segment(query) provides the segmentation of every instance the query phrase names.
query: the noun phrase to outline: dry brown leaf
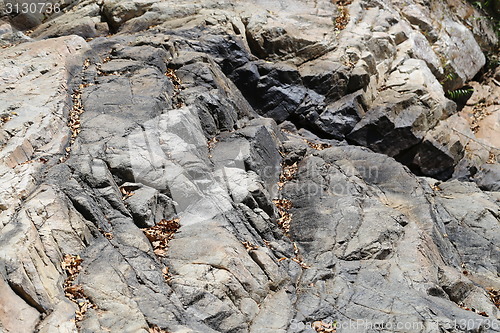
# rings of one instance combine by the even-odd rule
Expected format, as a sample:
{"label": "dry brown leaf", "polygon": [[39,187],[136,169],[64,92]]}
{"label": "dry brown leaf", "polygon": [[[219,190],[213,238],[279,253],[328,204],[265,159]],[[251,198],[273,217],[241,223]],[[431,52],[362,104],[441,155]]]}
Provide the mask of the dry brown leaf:
{"label": "dry brown leaf", "polygon": [[149,328],[149,333],[169,333],[169,332],[160,328],[156,325],[154,325]]}
{"label": "dry brown leaf", "polygon": [[174,85],[174,87],[180,87],[182,83],[180,79],[178,77],[174,69],[168,68],[165,74],[165,76],[166,76],[171,80]]}
{"label": "dry brown leaf", "polygon": [[168,246],[168,242],[172,239],[176,231],[180,228],[179,219],[175,219],[167,220],[163,219],[154,226],[149,228],[145,228],[141,229],[144,233],[147,238],[151,243],[153,247],[154,253],[159,256],[166,256],[166,250]]}
{"label": "dry brown leaf", "polygon": [[500,290],[499,290],[492,288],[487,288],[487,291],[492,301],[495,305],[496,307],[500,309]]}
{"label": "dry brown leaf", "polygon": [[285,183],[293,179],[294,179],[296,174],[298,170],[298,165],[296,161],[294,164],[288,166],[284,166],[282,167],[282,171],[280,177],[280,182],[277,184],[282,188],[284,184]]}
{"label": "dry brown leaf", "polygon": [[277,208],[280,216],[278,219],[278,225],[286,232],[284,233],[288,233],[290,229],[290,224],[292,220],[292,214],[288,212],[292,207],[292,203],[290,200],[286,199],[274,199],[273,202]]}
{"label": "dry brown leaf", "polygon": [[343,5],[339,5],[337,9],[338,10],[338,14],[335,19],[335,30],[338,31],[345,29],[348,23],[349,23],[350,17],[349,11],[347,7]]}
{"label": "dry brown leaf", "polygon": [[163,249],[155,249],[154,251],[155,255],[162,257],[166,255],[166,251]]}
{"label": "dry brown leaf", "polygon": [[485,162],[488,164],[496,164],[497,162],[496,154],[492,151],[490,151],[489,154],[488,160]]}
{"label": "dry brown leaf", "polygon": [[317,332],[336,332],[335,324],[321,321],[316,321],[311,324],[312,328]]}
{"label": "dry brown leaf", "polygon": [[245,248],[248,250],[246,251],[250,251],[258,249],[258,246],[247,241],[245,241],[241,243],[245,246]]}
{"label": "dry brown leaf", "polygon": [[81,264],[83,261],[79,255],[70,255],[68,254],[64,256],[61,266],[66,272],[68,276],[67,277],[64,283],[65,296],[73,302],[78,305],[78,310],[76,312],[76,320],[78,321],[82,320],[84,315],[88,308],[93,308],[94,306],[86,296],[84,290],[82,286],[74,284],[75,279],[82,269]]}

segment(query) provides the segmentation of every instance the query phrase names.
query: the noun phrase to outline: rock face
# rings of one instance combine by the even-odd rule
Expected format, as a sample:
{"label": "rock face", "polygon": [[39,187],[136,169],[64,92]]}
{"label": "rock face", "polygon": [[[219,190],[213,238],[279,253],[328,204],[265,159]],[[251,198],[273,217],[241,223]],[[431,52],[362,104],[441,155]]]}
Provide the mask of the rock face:
{"label": "rock face", "polygon": [[63,4],[64,13],[47,18],[38,17],[30,32],[15,30],[4,16],[0,24],[0,145],[0,332],[334,332],[500,332],[499,292],[500,242],[498,109],[500,101],[496,79],[470,84],[475,90],[461,111],[447,96],[483,69],[486,54],[499,46],[495,31],[474,7],[463,2],[377,1],[237,1],[86,1]]}

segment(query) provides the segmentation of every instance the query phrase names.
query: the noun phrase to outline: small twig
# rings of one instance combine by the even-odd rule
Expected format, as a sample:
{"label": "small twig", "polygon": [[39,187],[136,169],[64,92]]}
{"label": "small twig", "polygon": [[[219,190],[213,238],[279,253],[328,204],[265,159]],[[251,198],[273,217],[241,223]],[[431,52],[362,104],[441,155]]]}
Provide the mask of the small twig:
{"label": "small twig", "polygon": [[454,128],[451,128],[452,130],[461,135],[462,135],[467,138],[485,147],[496,150],[500,150],[500,149],[486,144],[478,140],[477,139],[470,136]]}

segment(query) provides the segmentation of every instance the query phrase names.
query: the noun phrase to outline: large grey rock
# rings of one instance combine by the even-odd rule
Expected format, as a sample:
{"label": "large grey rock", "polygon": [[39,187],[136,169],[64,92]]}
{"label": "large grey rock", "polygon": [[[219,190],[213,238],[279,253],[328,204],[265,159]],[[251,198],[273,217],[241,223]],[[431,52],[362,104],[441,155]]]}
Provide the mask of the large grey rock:
{"label": "large grey rock", "polygon": [[479,167],[478,173],[475,176],[475,180],[479,187],[484,190],[491,191],[500,191],[500,164],[485,164]]}
{"label": "large grey rock", "polygon": [[[394,310],[402,321],[420,323],[414,331],[431,332],[451,324],[453,316],[467,317],[478,316],[454,306],[446,307],[446,303],[454,302],[489,313],[494,318],[498,316],[497,308],[493,307],[483,288],[498,284],[495,277],[499,256],[494,233],[488,232],[499,228],[495,216],[499,206],[472,184],[464,186],[458,182],[439,184],[443,188],[435,194],[427,184],[414,176],[394,160],[356,147],[334,147],[305,158],[300,164],[297,178],[286,185],[283,195],[293,201],[291,235],[297,243],[305,263],[311,266],[300,281],[305,290],[299,295],[295,323],[310,323],[323,320],[330,321],[366,320],[372,322],[390,321]],[[439,323],[427,321],[408,308],[424,306],[434,310],[425,316],[440,318]],[[488,255],[478,258],[476,249],[488,247]],[[395,285],[405,290],[405,297],[401,299],[393,289]],[[473,233],[463,224],[464,220],[473,225]],[[373,297],[374,290],[384,297]],[[462,267],[467,267],[466,275],[462,274]],[[445,278],[441,269],[448,272]],[[445,213],[452,210],[456,215]],[[413,287],[404,287],[409,282]],[[458,211],[455,205],[461,205]]]}
{"label": "large grey rock", "polygon": [[[2,65],[0,101],[2,112],[8,114],[10,119],[2,124],[2,135],[1,170],[3,180],[1,190],[1,223],[0,236],[2,243],[0,250],[0,269],[3,283],[2,288],[1,308],[17,312],[18,319],[2,316],[2,326],[9,331],[29,331],[40,322],[39,314],[53,312],[48,321],[70,328],[75,325],[55,318],[62,313],[67,314],[67,303],[62,288],[63,276],[59,265],[62,257],[57,241],[65,242],[64,251],[78,251],[89,230],[74,211],[68,210],[64,200],[56,189],[38,187],[36,181],[41,176],[46,163],[53,166],[62,155],[70,133],[66,125],[68,89],[67,83],[74,71],[74,66],[82,63],[82,53],[89,48],[81,37],[72,36],[46,41],[24,44],[2,51]],[[30,95],[29,99],[15,97]]]}
{"label": "large grey rock", "polygon": [[131,196],[125,199],[124,201],[131,214],[134,219],[134,223],[140,227],[151,227],[162,220],[169,220],[175,218],[175,209],[171,199],[157,190],[140,184],[128,183],[124,183],[121,188],[131,191]]}
{"label": "large grey rock", "polygon": [[152,5],[156,1],[122,1],[108,0],[103,2],[103,14],[107,19],[110,25],[110,28],[115,31],[119,29],[119,27],[132,18],[140,16],[146,12]]}
{"label": "large grey rock", "polygon": [[[1,159],[0,218],[0,330],[20,332],[153,332],[307,332],[331,330],[337,320],[339,332],[362,332],[369,325],[385,325],[385,332],[498,332],[498,312],[485,288],[499,289],[498,204],[494,160],[497,93],[491,88],[491,98],[478,87],[460,118],[443,92],[473,77],[482,65],[481,49],[490,49],[495,39],[488,25],[466,19],[468,4],[435,3],[430,7],[413,0],[398,2],[357,0],[348,5],[326,1],[257,2],[183,1],[87,1],[71,4],[64,13],[37,27],[32,36],[49,40],[7,46],[0,54]],[[67,281],[67,253],[83,260]],[[75,303],[67,298],[69,283],[82,292]],[[17,43],[12,29],[0,28],[5,41]],[[440,178],[459,178],[449,182],[417,177],[413,172]],[[86,44],[80,37],[50,38],[75,33],[93,39]],[[477,131],[465,119],[468,111],[480,125]],[[483,119],[474,107],[490,102]],[[467,330],[455,325],[459,319],[473,325]],[[410,324],[412,329],[391,329],[400,322]]]}
{"label": "large grey rock", "polygon": [[[398,155],[397,159],[409,167],[417,174],[429,176],[439,179],[447,179],[451,177],[457,164],[463,159],[465,153],[464,150],[468,143],[468,138],[474,135],[467,125],[465,120],[457,115],[453,115],[440,123],[426,134],[422,141],[409,150],[403,153]],[[463,161],[461,168],[472,168],[473,164],[465,166],[465,161]]]}
{"label": "large grey rock", "polygon": [[351,132],[354,127],[362,118],[365,112],[365,103],[361,93],[357,92],[352,94],[347,95],[332,104],[328,105],[327,109],[320,114],[316,124],[325,134],[325,135],[332,136],[337,139],[343,139],[345,135]]}
{"label": "large grey rock", "polygon": [[244,8],[243,18],[246,28],[246,33],[249,45],[253,53],[260,58],[276,60],[290,59],[293,63],[301,63],[319,57],[333,48],[335,38],[334,31],[334,23],[323,14],[332,13],[335,9],[335,5],[327,1],[319,1],[316,6],[306,5],[297,1],[292,1],[285,5],[278,2],[261,3],[263,8]]}
{"label": "large grey rock", "polygon": [[83,2],[85,3],[72,8],[64,15],[59,16],[54,19],[37,26],[31,34],[32,37],[41,39],[45,38],[69,35],[78,35],[84,38],[93,38],[99,35],[104,35],[108,33],[107,23],[101,23],[101,11],[100,6],[96,3]]}
{"label": "large grey rock", "polygon": [[31,39],[27,36],[22,32],[16,30],[8,21],[4,19],[0,19],[0,46],[5,47],[12,46],[12,45],[28,41]]}
{"label": "large grey rock", "polygon": [[0,293],[4,304],[8,304],[8,307],[2,308],[0,319],[0,327],[4,332],[26,331],[30,332],[34,330],[39,319],[39,312],[28,304],[12,290],[2,278],[0,281]]}

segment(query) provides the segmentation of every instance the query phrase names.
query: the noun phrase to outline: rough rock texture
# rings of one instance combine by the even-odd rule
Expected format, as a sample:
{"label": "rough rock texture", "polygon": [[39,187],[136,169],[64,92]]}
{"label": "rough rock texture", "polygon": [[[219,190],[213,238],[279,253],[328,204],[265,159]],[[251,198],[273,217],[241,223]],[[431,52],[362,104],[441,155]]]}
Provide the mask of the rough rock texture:
{"label": "rough rock texture", "polygon": [[[65,2],[65,13],[37,19],[31,31],[19,31],[0,17],[0,145],[0,332],[333,332],[440,332],[500,332],[498,301],[500,258],[500,185],[498,125],[499,87],[495,78],[470,83],[486,62],[484,53],[498,51],[498,41],[493,28],[477,9],[462,1],[286,1],[96,1]],[[475,90],[463,106],[450,100],[448,92],[464,86],[465,82]]]}

